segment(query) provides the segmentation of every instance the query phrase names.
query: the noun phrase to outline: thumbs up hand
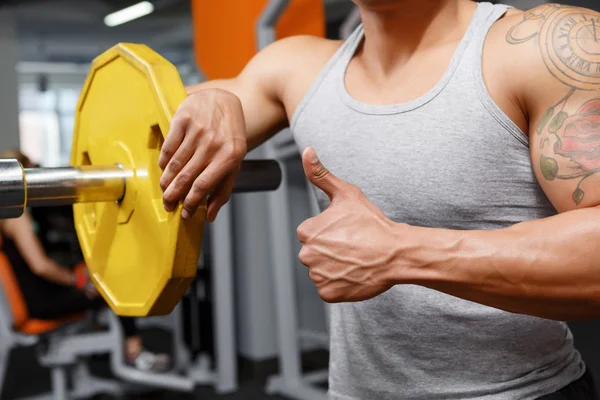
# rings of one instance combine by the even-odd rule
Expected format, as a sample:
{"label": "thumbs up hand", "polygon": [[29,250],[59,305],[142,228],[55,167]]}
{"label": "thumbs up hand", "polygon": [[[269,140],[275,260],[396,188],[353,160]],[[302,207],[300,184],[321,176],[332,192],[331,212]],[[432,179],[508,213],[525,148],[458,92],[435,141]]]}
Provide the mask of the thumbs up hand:
{"label": "thumbs up hand", "polygon": [[310,182],[327,194],[331,201],[330,206],[322,213],[303,222],[297,229],[297,235],[303,246],[299,254],[300,261],[309,268],[309,275],[315,284],[322,299],[330,303],[367,300],[381,294],[392,287],[392,262],[395,252],[398,225],[387,218],[379,208],[369,201],[359,188],[335,176],[325,168],[318,158],[313,148],[308,148],[303,152],[302,161],[306,175]]}

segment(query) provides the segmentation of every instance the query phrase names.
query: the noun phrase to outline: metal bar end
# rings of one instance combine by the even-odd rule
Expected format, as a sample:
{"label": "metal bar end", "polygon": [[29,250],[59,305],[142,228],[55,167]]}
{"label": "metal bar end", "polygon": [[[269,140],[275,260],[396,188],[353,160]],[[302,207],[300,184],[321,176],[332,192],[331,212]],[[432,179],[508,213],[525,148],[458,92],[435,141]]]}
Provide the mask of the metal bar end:
{"label": "metal bar end", "polygon": [[25,175],[23,167],[19,161],[15,159],[0,159],[0,219],[17,218],[23,215],[27,201],[26,194],[26,186]]}

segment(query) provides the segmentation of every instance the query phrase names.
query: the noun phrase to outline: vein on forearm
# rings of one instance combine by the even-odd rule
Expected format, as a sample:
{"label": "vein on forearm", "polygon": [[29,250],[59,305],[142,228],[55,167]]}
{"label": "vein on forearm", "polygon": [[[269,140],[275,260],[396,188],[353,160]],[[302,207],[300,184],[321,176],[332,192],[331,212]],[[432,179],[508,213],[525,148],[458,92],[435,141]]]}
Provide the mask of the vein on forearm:
{"label": "vein on forearm", "polygon": [[549,218],[521,223],[508,228],[490,231],[460,231],[423,229],[423,244],[418,251],[419,267],[411,269],[409,281],[469,300],[507,311],[554,319],[571,320],[600,317],[600,207],[570,211]]}

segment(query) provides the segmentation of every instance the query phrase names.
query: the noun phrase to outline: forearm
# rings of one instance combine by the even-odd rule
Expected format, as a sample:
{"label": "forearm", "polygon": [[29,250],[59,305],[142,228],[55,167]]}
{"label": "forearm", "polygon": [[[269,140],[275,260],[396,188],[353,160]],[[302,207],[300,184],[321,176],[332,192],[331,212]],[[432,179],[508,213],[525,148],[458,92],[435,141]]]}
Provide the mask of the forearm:
{"label": "forearm", "polygon": [[34,274],[44,279],[61,285],[68,286],[73,285],[73,275],[70,270],[55,263],[47,254],[33,229],[33,221],[29,213],[25,212],[20,218],[5,221],[2,233],[14,241],[19,252],[30,269]]}
{"label": "forearm", "polygon": [[410,267],[400,263],[394,269],[395,283],[414,283],[482,304],[512,312],[559,320],[580,320],[600,317],[600,207],[567,212],[549,218],[521,223],[505,229],[489,231],[460,231],[409,227],[417,240],[417,245],[409,251],[411,255]]}
{"label": "forearm", "polygon": [[73,272],[69,269],[60,265],[49,259],[43,261],[41,265],[36,267],[34,271],[37,275],[46,280],[63,286],[73,286],[74,282],[74,276]]}

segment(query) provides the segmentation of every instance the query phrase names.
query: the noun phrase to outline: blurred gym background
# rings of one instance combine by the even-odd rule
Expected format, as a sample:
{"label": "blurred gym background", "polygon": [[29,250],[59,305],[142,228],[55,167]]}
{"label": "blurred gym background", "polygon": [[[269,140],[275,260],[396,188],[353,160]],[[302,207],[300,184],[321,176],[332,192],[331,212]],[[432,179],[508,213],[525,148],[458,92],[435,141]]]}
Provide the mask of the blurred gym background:
{"label": "blurred gym background", "polygon": [[[94,356],[89,362],[92,374],[129,384],[143,394],[127,394],[124,398],[197,398],[201,399],[324,398],[327,360],[327,312],[305,270],[296,259],[291,260],[290,277],[293,281],[293,302],[283,304],[274,289],[272,246],[267,220],[270,212],[262,194],[240,194],[233,197],[230,208],[231,227],[209,231],[196,283],[172,316],[137,321],[153,350],[175,353],[176,373],[193,383],[194,388],[157,376],[127,376],[110,364],[110,356]],[[185,85],[199,82],[206,78],[196,62],[194,24],[202,23],[201,19],[193,20],[190,0],[156,0],[151,2],[153,11],[149,15],[112,27],[106,26],[105,16],[139,2],[132,0],[0,0],[0,119],[2,126],[0,149],[19,148],[36,163],[48,167],[68,165],[75,110],[82,85],[92,59],[118,42],[145,43],[177,66]],[[5,400],[37,395],[53,390],[51,378],[52,365],[40,364],[39,347],[45,341],[2,347],[3,333],[0,329],[0,363],[4,352],[8,352],[5,375],[0,374],[0,399]],[[293,151],[287,155],[289,215],[292,228],[289,233],[290,241],[298,224],[314,213],[298,156]],[[600,383],[600,323],[572,323],[577,345]],[[327,37],[341,37],[354,9],[350,0],[323,0]],[[223,299],[215,297],[214,276],[223,263],[231,264],[231,294]],[[296,320],[293,339],[281,340],[291,333],[276,317],[281,308]],[[544,3],[537,0],[506,0],[507,4],[526,9]],[[561,2],[600,10],[598,0],[569,0]],[[227,312],[234,318],[217,330],[217,316]]]}

